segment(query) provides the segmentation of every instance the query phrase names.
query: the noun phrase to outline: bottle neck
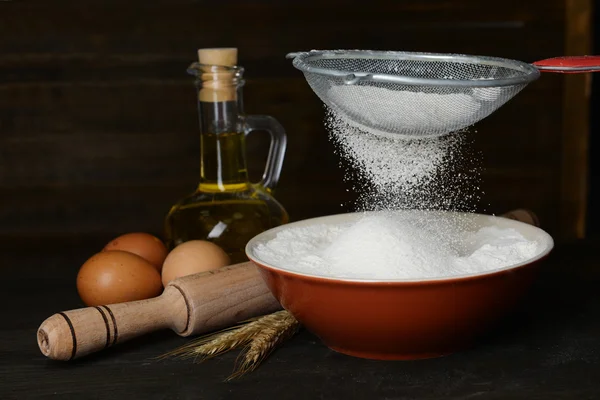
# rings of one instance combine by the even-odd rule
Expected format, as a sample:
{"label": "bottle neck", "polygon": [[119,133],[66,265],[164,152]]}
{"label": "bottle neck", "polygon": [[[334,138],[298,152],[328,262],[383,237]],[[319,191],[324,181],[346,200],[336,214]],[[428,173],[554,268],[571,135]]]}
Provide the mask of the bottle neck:
{"label": "bottle neck", "polygon": [[198,105],[199,119],[200,117],[201,168],[199,190],[204,191],[218,192],[244,190],[249,186],[249,182],[245,154],[245,135],[243,129],[241,91],[238,87],[236,98],[213,102],[199,101]]}

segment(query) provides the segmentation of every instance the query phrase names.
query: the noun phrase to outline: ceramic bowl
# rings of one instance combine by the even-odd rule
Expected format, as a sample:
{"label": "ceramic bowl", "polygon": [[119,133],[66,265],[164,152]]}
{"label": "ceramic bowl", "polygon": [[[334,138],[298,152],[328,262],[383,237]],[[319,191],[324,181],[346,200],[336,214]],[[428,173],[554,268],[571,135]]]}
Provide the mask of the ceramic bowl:
{"label": "ceramic bowl", "polygon": [[373,359],[419,359],[446,355],[472,346],[478,337],[487,331],[513,308],[534,281],[538,268],[553,248],[553,241],[550,235],[537,227],[506,218],[477,214],[468,214],[478,227],[489,226],[515,229],[525,237],[545,244],[545,250],[530,260],[485,273],[420,280],[395,280],[341,279],[294,272],[261,260],[255,252],[256,246],[269,241],[281,230],[316,224],[340,224],[357,220],[363,214],[351,213],[310,219],[287,224],[264,232],[253,238],[246,246],[247,257],[258,266],[263,278],[276,299],[310,331],[317,336],[332,350],[352,356]]}

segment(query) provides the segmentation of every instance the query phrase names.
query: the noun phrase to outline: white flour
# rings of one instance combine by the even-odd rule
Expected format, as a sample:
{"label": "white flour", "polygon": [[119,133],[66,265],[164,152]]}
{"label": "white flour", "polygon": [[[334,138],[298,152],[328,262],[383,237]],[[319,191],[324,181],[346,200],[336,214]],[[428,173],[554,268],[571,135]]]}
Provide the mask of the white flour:
{"label": "white flour", "polygon": [[[391,90],[386,88],[368,85],[332,85],[327,92],[327,97],[331,104],[346,115],[350,116],[355,121],[361,121],[362,128],[368,130],[377,129],[412,135],[442,135],[468,126],[475,122],[481,107],[479,97],[464,93],[428,93],[417,91],[411,91],[413,88]],[[491,96],[489,91],[482,91],[483,95]]]}
{"label": "white flour", "polygon": [[[543,251],[544,245],[534,241],[529,241],[514,229],[503,229],[496,227],[485,227],[471,232],[465,231],[457,220],[439,219],[432,215],[411,214],[407,216],[383,212],[365,216],[354,223],[342,225],[317,225],[293,228],[281,231],[270,241],[257,247],[254,252],[259,259],[283,269],[313,275],[341,278],[394,280],[392,279],[427,279],[485,272],[504,267],[530,259]],[[460,241],[449,243],[445,238],[449,231]]]}

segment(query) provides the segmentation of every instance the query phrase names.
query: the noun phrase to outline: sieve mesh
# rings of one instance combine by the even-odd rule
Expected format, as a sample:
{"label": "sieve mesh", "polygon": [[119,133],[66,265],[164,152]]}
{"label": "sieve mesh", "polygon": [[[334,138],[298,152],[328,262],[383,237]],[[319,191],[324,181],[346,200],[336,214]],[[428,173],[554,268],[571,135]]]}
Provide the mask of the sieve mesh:
{"label": "sieve mesh", "polygon": [[469,127],[492,113],[522,90],[527,84],[539,76],[539,71],[531,65],[511,60],[487,57],[425,53],[357,51],[334,51],[314,52],[299,54],[294,60],[294,65],[303,72],[308,83],[319,98],[342,118],[356,127],[379,134],[418,136],[438,136]]}

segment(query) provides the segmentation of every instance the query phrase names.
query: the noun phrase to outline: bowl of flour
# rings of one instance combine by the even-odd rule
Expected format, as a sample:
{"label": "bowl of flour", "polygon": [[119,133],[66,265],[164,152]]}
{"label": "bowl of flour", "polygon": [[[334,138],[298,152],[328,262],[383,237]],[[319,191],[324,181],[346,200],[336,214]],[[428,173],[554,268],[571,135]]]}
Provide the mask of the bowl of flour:
{"label": "bowl of flour", "polygon": [[375,359],[414,359],[434,357],[452,353],[470,346],[514,307],[534,280],[539,266],[553,248],[553,238],[540,228],[510,219],[480,214],[452,212],[403,210],[348,213],[299,221],[268,230],[253,238],[246,247],[246,254],[259,268],[269,288],[285,309],[289,311],[309,330],[319,337],[333,350],[353,356]]}

